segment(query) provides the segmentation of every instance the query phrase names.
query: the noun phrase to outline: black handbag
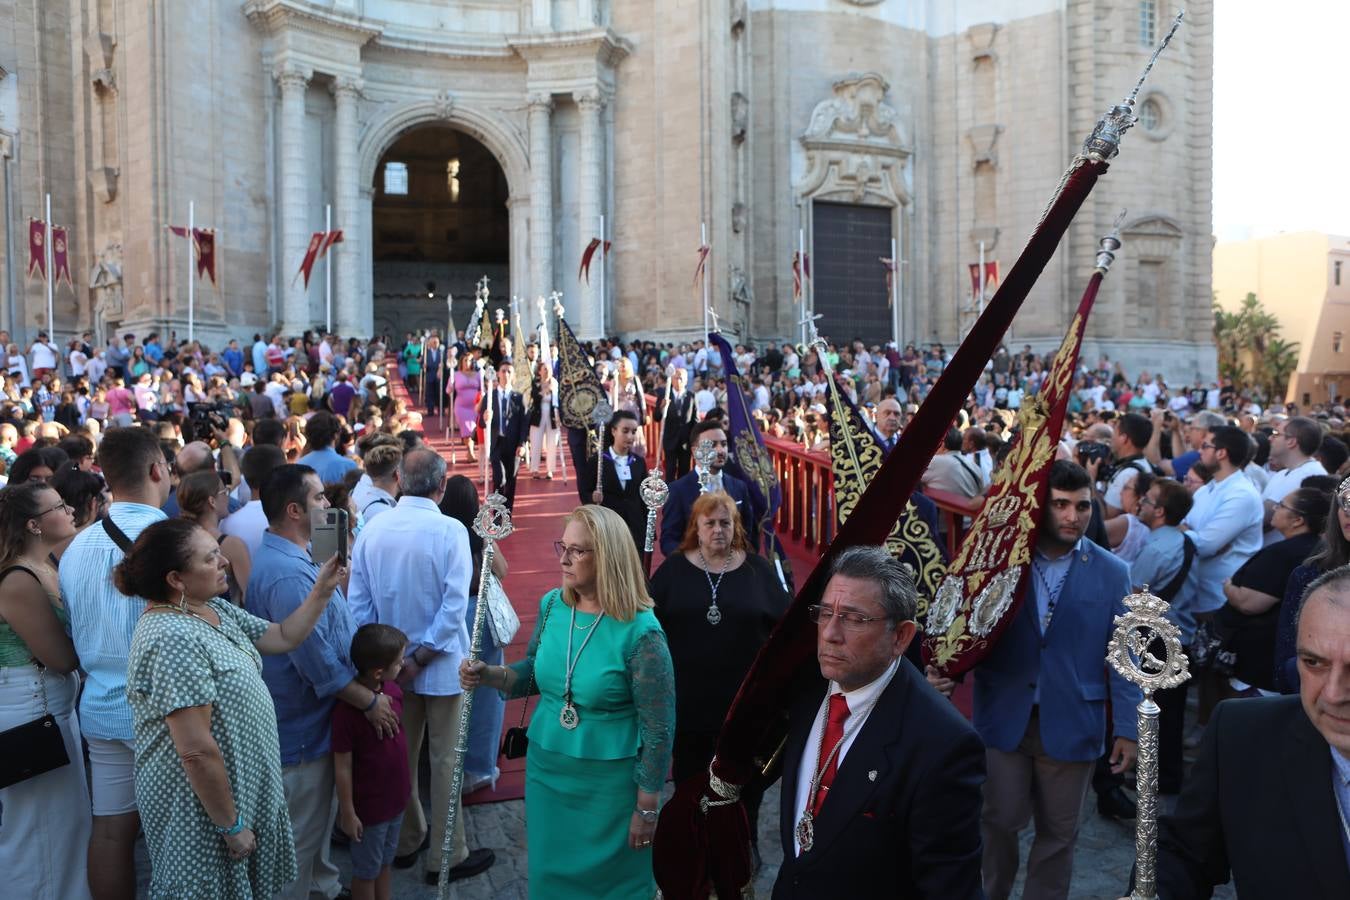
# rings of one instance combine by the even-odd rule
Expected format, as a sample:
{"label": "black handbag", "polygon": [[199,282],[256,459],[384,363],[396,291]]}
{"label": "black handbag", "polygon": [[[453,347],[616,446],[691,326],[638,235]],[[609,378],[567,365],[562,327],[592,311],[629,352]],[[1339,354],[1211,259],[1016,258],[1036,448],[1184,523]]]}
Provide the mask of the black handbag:
{"label": "black handbag", "polygon": [[64,766],[70,763],[61,729],[54,716],[49,713],[45,681],[45,667],[38,665],[43,714],[40,718],[0,732],[0,789],[7,787]]}
{"label": "black handbag", "polygon": [[[508,759],[518,759],[526,756],[529,743],[525,724],[530,698],[534,690],[535,679],[532,666],[530,678],[524,698],[522,709],[520,725],[508,729],[504,735],[501,747],[501,755]],[[557,596],[556,593],[549,601],[539,626],[539,638],[541,643],[547,620]]]}

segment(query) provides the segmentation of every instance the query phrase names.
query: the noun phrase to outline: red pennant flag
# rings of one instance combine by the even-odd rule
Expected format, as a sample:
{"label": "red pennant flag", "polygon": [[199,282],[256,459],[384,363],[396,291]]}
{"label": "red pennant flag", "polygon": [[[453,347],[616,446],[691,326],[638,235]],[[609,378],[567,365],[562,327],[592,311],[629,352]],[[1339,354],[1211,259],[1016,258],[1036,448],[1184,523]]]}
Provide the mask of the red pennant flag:
{"label": "red pennant flag", "polygon": [[706,261],[712,248],[707,244],[703,244],[698,249],[698,258],[693,281],[697,285],[705,272]]}
{"label": "red pennant flag", "polygon": [[980,265],[977,263],[968,264],[971,287],[971,295],[972,301],[978,301],[980,294]]}
{"label": "red pennant flag", "polygon": [[803,290],[804,279],[810,279],[809,256],[804,257],[800,251],[794,251],[792,264],[793,280],[793,297],[800,297]]}
{"label": "red pennant flag", "polygon": [[29,245],[30,257],[27,272],[27,278],[31,279],[35,269],[39,272],[42,280],[46,280],[45,241],[45,231],[46,225],[45,221],[29,218]]}
{"label": "red pennant flag", "polygon": [[216,281],[215,270],[215,235],[213,229],[193,229],[196,258],[196,274],[198,278],[205,274],[215,285]]}
{"label": "red pennant flag", "polygon": [[999,265],[997,261],[986,261],[984,274],[985,284],[985,294],[986,298],[992,297],[997,290],[1000,282],[999,273]]}
{"label": "red pennant flag", "polygon": [[[589,269],[595,253],[601,246],[601,238],[592,238],[583,253],[578,276],[579,281],[583,279],[589,284]],[[612,245],[611,241],[605,240],[603,244],[603,256],[607,256]]]}
{"label": "red pennant flag", "polygon": [[893,307],[894,280],[894,276],[896,269],[895,259],[883,257],[879,257],[879,261],[885,269],[886,275],[886,283],[888,307]]}
{"label": "red pennant flag", "polygon": [[342,228],[326,232],[322,246],[319,251],[318,256],[321,259],[327,252],[332,245],[343,242],[344,236]]}
{"label": "red pennant flag", "polygon": [[73,289],[73,280],[69,264],[67,228],[59,226],[53,226],[51,230],[52,240],[52,263],[54,284],[59,284],[63,277]]}
{"label": "red pennant flag", "polygon": [[181,238],[188,238],[188,228],[184,226],[169,225],[165,227],[174,235]]}
{"label": "red pennant flag", "polygon": [[[326,236],[325,232],[314,232],[312,236],[296,277],[303,277],[303,285],[307,288],[312,269],[324,242]],[[294,283],[295,277],[291,282]]]}

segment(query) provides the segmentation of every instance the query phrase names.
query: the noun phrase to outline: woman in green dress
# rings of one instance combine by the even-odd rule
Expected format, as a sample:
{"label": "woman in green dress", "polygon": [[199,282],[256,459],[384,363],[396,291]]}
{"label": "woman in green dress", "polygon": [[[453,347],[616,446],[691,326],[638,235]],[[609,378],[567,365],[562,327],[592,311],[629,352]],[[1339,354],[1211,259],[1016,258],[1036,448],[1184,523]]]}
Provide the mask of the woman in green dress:
{"label": "woman in green dress", "polygon": [[556,543],[564,585],[542,597],[539,618],[525,659],[509,667],[464,661],[459,672],[465,691],[486,683],[515,698],[539,691],[540,699],[529,726],[526,778],[526,814],[530,896],[555,900],[625,900],[652,897],[655,891],[650,852],[660,794],[671,759],[675,721],[673,670],[664,634],[655,617],[634,543],[622,518],[609,509],[586,504],[568,516],[561,541]]}
{"label": "woman in green dress", "polygon": [[218,597],[226,588],[226,561],[217,542],[201,527],[182,518],[155,523],[142,532],[113,576],[120,592],[150,601],[136,627],[128,659],[127,690],[136,736],[136,796],[152,867],[150,898],[268,899],[296,877],[297,867],[281,776],[279,743],[274,707],[261,675],[261,654],[281,654],[296,648],[309,634],[345,572],[336,555],[321,567],[313,590],[282,624],[260,619]]}

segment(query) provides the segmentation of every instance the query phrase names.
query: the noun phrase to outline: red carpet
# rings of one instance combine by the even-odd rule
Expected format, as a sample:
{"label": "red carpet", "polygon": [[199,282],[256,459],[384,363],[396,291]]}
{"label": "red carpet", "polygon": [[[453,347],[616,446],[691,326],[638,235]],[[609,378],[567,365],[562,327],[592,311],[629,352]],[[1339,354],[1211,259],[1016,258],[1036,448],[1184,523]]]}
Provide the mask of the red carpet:
{"label": "red carpet", "polygon": [[[580,503],[569,459],[567,484],[557,472],[553,481],[532,479],[522,466],[519,476],[513,518],[514,532],[500,547],[510,569],[503,585],[522,622],[515,640],[505,650],[508,664],[523,658],[538,615],[539,601],[546,592],[560,585],[560,572],[552,544],[561,537],[563,518]],[[482,466],[469,461],[462,442],[445,440],[445,424],[433,414],[423,420],[423,429],[428,443],[446,458],[452,474],[463,474],[475,480],[483,497]],[[511,760],[499,759],[501,776],[495,789],[481,789],[465,799],[466,805],[517,799],[524,797],[525,759]],[[798,585],[804,580],[818,557],[793,542],[784,542]],[[507,703],[504,728],[520,725],[523,700],[514,700]],[[963,713],[970,715],[969,684],[958,689],[956,700]],[[405,387],[394,378],[391,384],[396,396],[406,399]],[[661,557],[658,550],[651,571],[660,565]]]}

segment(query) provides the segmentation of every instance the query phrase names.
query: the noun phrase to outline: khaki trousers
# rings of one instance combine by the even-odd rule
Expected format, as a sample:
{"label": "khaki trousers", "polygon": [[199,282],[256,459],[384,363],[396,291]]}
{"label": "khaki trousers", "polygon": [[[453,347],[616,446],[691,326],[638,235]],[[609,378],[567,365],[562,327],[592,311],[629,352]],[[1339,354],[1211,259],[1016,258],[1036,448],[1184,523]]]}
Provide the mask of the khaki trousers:
{"label": "khaki trousers", "polygon": [[[439,872],[459,727],[463,695],[445,696],[423,695],[404,689],[402,721],[407,741],[409,767],[413,781],[413,789],[402,823],[397,852],[401,856],[414,853],[428,833],[428,819],[422,808],[418,787],[419,760],[425,735],[430,759],[430,846],[423,863],[427,872]],[[451,867],[463,862],[468,855],[464,831],[463,809],[456,818]]]}
{"label": "khaki trousers", "polygon": [[341,890],[338,868],[331,862],[329,854],[331,836],[337,813],[333,763],[331,754],[282,769],[283,785],[294,839],[298,877],[278,895],[279,900],[307,900],[312,894],[326,898],[335,898]]}
{"label": "khaki trousers", "polygon": [[981,828],[983,843],[982,877],[988,900],[1008,900],[1019,866],[1019,833],[1034,817],[1035,835],[1029,855],[1023,900],[1064,900],[1069,897],[1074,850],[1083,804],[1091,779],[1095,761],[1065,762],[1048,757],[1041,742],[1038,713],[1033,711],[1026,733],[1014,753],[988,749]]}

